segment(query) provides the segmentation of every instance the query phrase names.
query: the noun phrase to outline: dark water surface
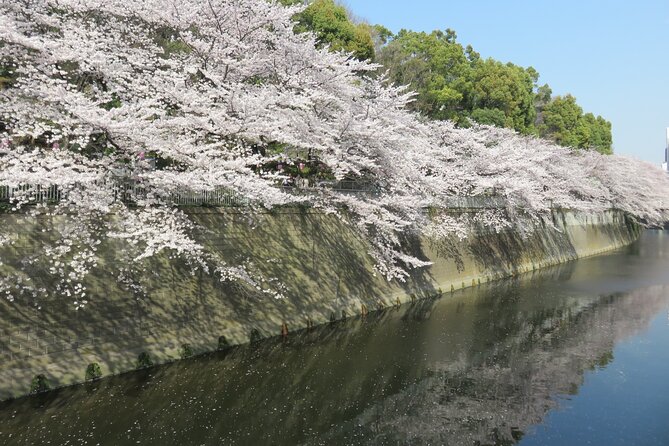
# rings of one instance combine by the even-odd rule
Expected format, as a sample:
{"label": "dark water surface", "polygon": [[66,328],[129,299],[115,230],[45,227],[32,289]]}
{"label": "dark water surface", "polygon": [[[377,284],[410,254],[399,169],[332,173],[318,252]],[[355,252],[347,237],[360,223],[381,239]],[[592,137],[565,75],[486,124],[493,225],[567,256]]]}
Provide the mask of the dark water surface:
{"label": "dark water surface", "polygon": [[362,444],[415,445],[669,445],[669,232],[647,231],[638,243],[613,254],[586,259],[527,275],[368,316],[289,336],[288,340],[274,340],[33,397],[0,403],[0,445],[234,445]]}

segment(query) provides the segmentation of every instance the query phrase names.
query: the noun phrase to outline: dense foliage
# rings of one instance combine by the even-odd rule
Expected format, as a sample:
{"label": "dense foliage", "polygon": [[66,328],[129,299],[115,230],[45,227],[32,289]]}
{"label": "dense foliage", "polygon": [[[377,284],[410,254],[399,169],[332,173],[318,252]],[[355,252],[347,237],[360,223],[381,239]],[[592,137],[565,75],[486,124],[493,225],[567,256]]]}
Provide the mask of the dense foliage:
{"label": "dense foliage", "polygon": [[[606,154],[612,153],[611,124],[602,117],[584,113],[571,95],[552,97],[549,85],[538,86],[539,73],[531,67],[526,68],[492,59],[484,59],[470,46],[464,47],[458,42],[455,31],[450,29],[428,33],[402,30],[395,35],[382,26],[370,26],[364,23],[354,23],[345,8],[330,0],[315,0],[300,14],[296,16],[298,30],[315,32],[320,45],[328,44],[333,51],[344,50],[353,53],[356,58],[381,63],[389,72],[390,79],[398,85],[407,85],[418,94],[409,107],[433,119],[450,119],[466,127],[471,122],[509,128],[525,134],[535,134],[555,141],[560,145],[584,149],[593,149]],[[303,3],[299,0],[282,0],[289,4]]]}
{"label": "dense foliage", "polygon": [[[127,263],[115,275],[129,290],[141,295],[141,286],[132,279],[146,273],[143,260],[161,253],[187,260],[194,269],[203,269],[225,280],[241,280],[262,291],[281,298],[281,286],[272,278],[257,277],[247,264],[231,264],[218,253],[208,251],[193,238],[194,224],[171,200],[173,193],[184,190],[225,190],[245,199],[244,213],[298,202],[338,216],[370,241],[370,252],[380,273],[389,279],[403,280],[410,269],[428,265],[403,251],[402,238],[407,232],[430,237],[466,237],[473,223],[497,229],[543,219],[555,207],[592,211],[620,208],[650,223],[663,221],[669,195],[668,179],[660,170],[641,162],[589,151],[577,152],[510,130],[486,126],[458,127],[450,121],[428,121],[406,108],[413,96],[404,88],[392,86],[370,63],[320,48],[312,33],[294,33],[291,18],[303,11],[301,7],[286,7],[263,0],[222,0],[173,2],[156,0],[129,3],[124,0],[0,0],[0,63],[9,79],[0,90],[0,185],[18,188],[11,205],[15,211],[29,202],[37,187],[57,185],[64,194],[57,204],[30,206],[27,212],[38,215],[77,215],[34,258],[26,259],[26,269],[43,262],[59,284],[55,290],[35,289],[20,269],[5,268],[0,278],[0,293],[13,300],[27,293],[70,296],[78,308],[88,302],[85,277],[97,262],[96,249],[104,239],[122,240]],[[506,207],[458,217],[424,210],[438,208],[451,196],[483,196],[491,194],[503,198]],[[307,169],[332,181],[353,180],[370,184],[374,193],[342,194],[329,187],[304,187],[298,195],[278,185],[310,180]],[[129,201],[118,197],[117,184],[138,184],[144,192]],[[14,235],[0,232],[0,245],[14,243]],[[492,111],[497,99],[491,96],[486,103]],[[480,95],[495,92],[482,86]],[[490,61],[492,71],[501,69]]]}
{"label": "dense foliage", "polygon": [[514,129],[524,134],[537,134],[565,146],[588,149],[592,148],[602,153],[612,153],[611,125],[601,117],[595,117],[591,114],[585,115],[572,96],[551,98],[549,85],[538,86],[539,73],[531,67],[525,68],[509,63],[504,64],[493,59],[484,59],[470,46],[464,47],[457,41],[455,32],[450,30],[427,33],[402,30],[377,53],[377,61],[389,70],[391,79],[399,84],[410,84],[418,94],[417,99],[412,108],[435,119],[451,119],[465,125],[471,119],[479,123]]}
{"label": "dense foliage", "polygon": [[593,147],[601,153],[612,154],[611,124],[600,116],[595,117],[592,113],[583,114],[582,108],[576,103],[576,99],[571,94],[563,97],[559,96],[553,98],[542,105],[540,119],[537,128],[541,136],[552,138],[561,145],[580,148],[589,148]]}
{"label": "dense foliage", "polygon": [[[333,51],[344,51],[351,54],[359,60],[374,60],[374,46],[370,27],[362,23],[356,24],[349,18],[350,14],[344,7],[333,0],[315,0],[293,18],[296,22],[295,32],[312,32],[316,34],[318,46],[322,47],[326,45]],[[297,5],[302,4],[303,0],[280,0],[285,5]]]}

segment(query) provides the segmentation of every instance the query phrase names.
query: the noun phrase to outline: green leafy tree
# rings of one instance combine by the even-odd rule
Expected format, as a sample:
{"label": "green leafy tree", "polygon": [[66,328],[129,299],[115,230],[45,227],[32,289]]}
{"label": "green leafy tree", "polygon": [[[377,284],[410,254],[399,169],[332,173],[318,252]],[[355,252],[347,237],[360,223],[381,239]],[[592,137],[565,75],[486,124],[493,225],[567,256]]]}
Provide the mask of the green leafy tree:
{"label": "green leafy tree", "polygon": [[579,142],[579,147],[584,148],[593,148],[601,153],[608,154],[612,154],[612,134],[611,123],[600,116],[595,117],[592,113],[587,113],[580,119],[581,135]]}
{"label": "green leafy tree", "polygon": [[418,93],[413,108],[433,119],[452,119],[462,123],[469,117],[478,122],[512,128],[524,133],[533,133],[536,114],[534,103],[535,96],[534,89],[539,74],[532,68],[527,69],[511,64],[504,64],[492,59],[482,60],[479,54],[470,46],[464,47],[458,42],[456,33],[450,29],[428,33],[402,30],[378,54],[378,61],[389,70],[392,82],[409,85]]}
{"label": "green leafy tree", "polygon": [[554,97],[550,102],[543,106],[539,134],[544,137],[553,139],[559,144],[576,148],[593,149],[605,154],[612,154],[611,123],[600,116],[595,117],[592,113],[583,114],[582,108],[577,104],[576,99],[571,95]]}
{"label": "green leafy tree", "polygon": [[551,102],[552,98],[552,90],[548,84],[545,84],[537,88],[535,98],[535,107],[538,113],[542,112],[545,105]]}
{"label": "green leafy tree", "polygon": [[[359,60],[374,60],[374,42],[372,38],[372,27],[364,23],[356,24],[351,20],[351,16],[345,7],[332,0],[315,0],[301,13],[295,17],[296,24],[295,31],[300,32],[310,31],[315,33],[320,46],[328,45],[332,51],[345,51],[351,53]],[[303,2],[299,0],[281,0],[285,4],[296,4]]]}
{"label": "green leafy tree", "polygon": [[550,137],[560,144],[567,146],[578,147],[578,140],[576,136],[576,131],[583,112],[582,108],[576,103],[576,99],[570,95],[555,97],[550,103],[546,104],[543,110],[543,123],[540,132],[540,136]]}
{"label": "green leafy tree", "polygon": [[491,125],[499,127],[504,127],[507,121],[504,111],[495,108],[491,109],[487,108],[473,110],[471,114],[471,118],[478,123],[482,124]]}
{"label": "green leafy tree", "polygon": [[465,53],[465,49],[456,40],[456,33],[450,29],[445,31],[435,31],[429,33],[401,30],[390,43],[386,45],[378,55],[377,60],[389,70],[391,80],[397,84],[410,85],[418,94],[416,100],[412,105],[414,109],[434,119],[460,119],[467,114],[463,104],[467,94],[471,89],[471,62]]}
{"label": "green leafy tree", "polygon": [[[536,116],[534,87],[537,77],[536,71],[531,68],[525,69],[510,63],[505,64],[491,59],[475,63],[472,73],[472,89],[470,93],[471,102],[468,107],[472,112],[472,118],[480,122],[481,112],[473,113],[478,110],[495,110],[503,112],[504,116],[503,123],[496,119],[496,125],[511,128],[525,134],[533,132]],[[482,115],[487,117],[491,115],[487,113]]]}
{"label": "green leafy tree", "polygon": [[379,54],[383,47],[389,43],[394,37],[394,34],[387,28],[382,25],[364,25],[369,27],[369,32],[373,42],[375,55]]}
{"label": "green leafy tree", "polygon": [[[536,134],[553,140],[562,145],[586,149],[594,148],[602,153],[612,153],[611,124],[601,117],[583,111],[572,95],[552,97],[552,89],[546,84],[538,87],[539,73],[532,67],[525,68],[509,63],[503,63],[491,58],[483,60],[470,44],[464,48],[457,40],[457,34],[451,29],[434,31],[430,33],[402,30],[396,35],[381,25],[356,24],[345,7],[333,0],[313,0],[304,11],[296,16],[296,32],[313,31],[316,35],[320,46],[328,45],[333,51],[348,51],[361,60],[375,60],[385,67],[393,83],[410,86],[416,93],[415,100],[408,106],[431,119],[452,119],[461,126],[468,126],[472,121],[488,125],[511,128],[523,134]],[[280,0],[285,4],[299,4],[303,0]]]}

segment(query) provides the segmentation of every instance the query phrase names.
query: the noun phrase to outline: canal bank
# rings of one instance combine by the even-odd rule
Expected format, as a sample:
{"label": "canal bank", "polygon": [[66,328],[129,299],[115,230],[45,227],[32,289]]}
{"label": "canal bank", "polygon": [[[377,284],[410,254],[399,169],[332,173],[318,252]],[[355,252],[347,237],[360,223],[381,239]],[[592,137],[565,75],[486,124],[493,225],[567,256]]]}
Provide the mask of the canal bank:
{"label": "canal bank", "polygon": [[[194,208],[190,215],[205,229],[198,236],[206,247],[234,263],[245,263],[270,284],[281,288],[282,300],[237,283],[223,283],[204,273],[192,275],[189,267],[163,256],[151,260],[143,274],[133,276],[131,286],[119,284],[114,273],[123,266],[122,247],[110,244],[100,247],[98,266],[86,280],[91,302],[83,309],[75,310],[70,299],[57,296],[0,302],[0,355],[0,400],[27,394],[33,377],[43,373],[52,387],[83,382],[88,364],[98,363],[104,376],[136,369],[138,354],[147,353],[154,363],[167,362],[192,353],[196,354],[296,331],[416,301],[530,271],[617,249],[639,238],[639,226],[627,216],[615,211],[590,215],[558,210],[539,223],[523,224],[524,230],[508,229],[496,232],[473,227],[466,239],[431,240],[406,237],[407,248],[416,256],[434,262],[430,267],[413,272],[406,283],[388,283],[374,271],[367,243],[336,217],[303,209],[288,209],[266,214],[235,213],[229,209]],[[1,272],[7,275],[16,273],[11,269],[27,258],[40,255],[49,238],[43,229],[58,230],[68,221],[41,221],[18,214],[1,214],[3,232],[14,238],[14,244],[0,248]],[[38,282],[46,275],[36,267],[31,271],[31,280]]]}
{"label": "canal bank", "polygon": [[[669,233],[646,231],[639,242],[610,254],[575,261],[433,298],[355,318],[255,344],[32,397],[0,404],[0,444],[16,446],[83,443],[115,446],[124,444],[197,445],[440,444],[471,446],[524,444],[555,445],[580,444],[665,446],[669,437],[666,424],[669,407],[669,361],[667,312],[669,308]],[[570,417],[561,422],[554,417]]]}

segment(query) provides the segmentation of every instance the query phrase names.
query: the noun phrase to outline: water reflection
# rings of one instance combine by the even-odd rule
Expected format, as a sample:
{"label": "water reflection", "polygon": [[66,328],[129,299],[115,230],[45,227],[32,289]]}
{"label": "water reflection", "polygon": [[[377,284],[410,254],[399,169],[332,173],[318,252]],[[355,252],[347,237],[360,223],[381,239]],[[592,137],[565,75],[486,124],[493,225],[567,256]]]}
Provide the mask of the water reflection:
{"label": "water reflection", "polygon": [[655,315],[669,308],[669,238],[663,233],[647,233],[637,245],[612,255],[583,260],[518,278],[388,311],[294,335],[286,340],[276,340],[138,373],[129,374],[33,398],[25,398],[0,405],[0,444],[158,444],[162,445],[277,444],[515,444],[558,403],[557,395],[577,394],[587,372],[608,366],[617,343],[644,330]]}

